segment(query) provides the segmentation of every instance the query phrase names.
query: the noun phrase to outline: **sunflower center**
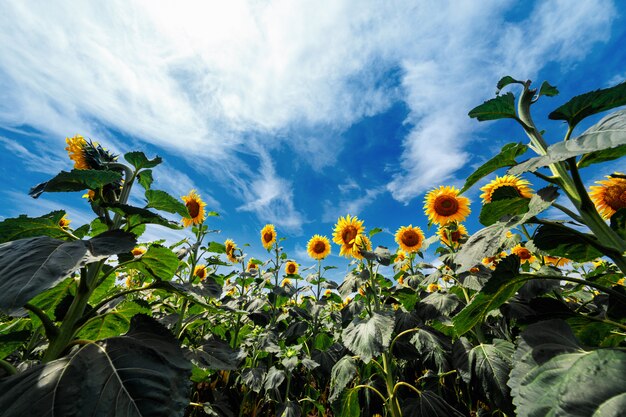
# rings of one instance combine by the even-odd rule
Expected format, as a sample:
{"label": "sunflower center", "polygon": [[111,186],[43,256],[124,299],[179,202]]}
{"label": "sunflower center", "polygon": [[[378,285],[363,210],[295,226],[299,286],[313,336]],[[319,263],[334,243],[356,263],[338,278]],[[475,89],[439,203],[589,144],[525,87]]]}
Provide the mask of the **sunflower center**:
{"label": "sunflower center", "polygon": [[605,201],[612,209],[617,211],[621,208],[626,208],[626,187],[620,185],[608,186],[605,193]]}
{"label": "sunflower center", "polygon": [[263,236],[263,237],[264,242],[269,242],[273,240],[273,233],[269,232],[265,232]]}
{"label": "sunflower center", "polygon": [[347,226],[343,231],[341,236],[344,243],[346,245],[351,248],[352,247],[354,243],[354,239],[356,238],[357,234],[357,229],[353,226]]}
{"label": "sunflower center", "polygon": [[450,233],[450,238],[452,242],[457,242],[460,240],[461,236],[461,232],[458,230],[455,231]]}
{"label": "sunflower center", "polygon": [[290,274],[294,274],[295,272],[295,265],[291,264],[287,267],[287,273]]}
{"label": "sunflower center", "polygon": [[420,242],[420,238],[418,234],[413,230],[408,230],[403,233],[401,238],[403,243],[408,247],[412,247],[418,245]]}
{"label": "sunflower center", "polygon": [[531,258],[531,252],[526,249],[522,249],[517,253],[521,260],[526,260]]}
{"label": "sunflower center", "polygon": [[459,206],[458,202],[455,197],[449,196],[438,196],[434,203],[434,209],[436,213],[442,216],[450,216],[457,213]]}
{"label": "sunflower center", "polygon": [[313,251],[317,254],[325,253],[323,252],[326,250],[326,246],[324,242],[320,241],[318,241],[314,244],[313,249]]}
{"label": "sunflower center", "polygon": [[198,216],[200,211],[200,205],[197,201],[193,200],[186,202],[186,206],[189,214],[191,218],[194,218]]}

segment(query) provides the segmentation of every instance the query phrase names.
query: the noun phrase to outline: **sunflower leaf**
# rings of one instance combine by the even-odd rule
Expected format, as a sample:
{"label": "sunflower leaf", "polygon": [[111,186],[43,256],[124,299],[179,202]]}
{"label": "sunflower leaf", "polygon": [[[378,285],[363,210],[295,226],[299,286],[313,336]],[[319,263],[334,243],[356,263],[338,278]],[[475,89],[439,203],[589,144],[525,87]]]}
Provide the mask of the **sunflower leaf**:
{"label": "sunflower leaf", "polygon": [[509,198],[490,202],[484,205],[481,210],[479,218],[480,223],[486,226],[489,226],[496,223],[503,217],[509,215],[517,215],[527,213],[530,199],[519,197],[515,198]]}
{"label": "sunflower leaf", "polygon": [[372,360],[372,358],[379,355],[389,347],[394,326],[394,318],[388,314],[378,313],[373,313],[372,316],[364,319],[357,317],[344,329],[341,336],[345,346],[354,353],[360,357],[363,362],[368,363]]}
{"label": "sunflower leaf", "polygon": [[527,151],[528,146],[521,143],[510,143],[503,146],[500,152],[495,156],[477,169],[470,175],[468,177],[463,187],[460,192],[460,194],[466,191],[479,180],[500,168],[516,165],[517,161],[514,159]]}
{"label": "sunflower leaf", "polygon": [[65,215],[65,211],[54,211],[39,217],[33,218],[23,215],[16,218],[8,218],[0,223],[0,243],[26,238],[38,236],[46,236],[61,239],[69,237],[59,224],[60,219]]}
{"label": "sunflower leaf", "polygon": [[534,244],[540,249],[552,256],[564,257],[579,262],[584,262],[592,260],[602,256],[602,252],[595,246],[599,246],[598,240],[592,235],[580,232],[557,223],[551,223],[549,224],[542,224],[537,230],[533,240]]}
{"label": "sunflower leaf", "polygon": [[595,114],[621,106],[626,104],[626,81],[615,86],[586,93],[575,97],[549,114],[549,118],[553,120],[563,120],[567,121],[571,128],[577,125],[580,121],[589,116]]}
{"label": "sunflower leaf", "polygon": [[154,244],[150,246],[145,253],[131,262],[125,265],[125,268],[139,270],[145,275],[160,280],[167,281],[171,280],[178,268],[179,264],[178,256],[171,250],[163,246]]}
{"label": "sunflower leaf", "polygon": [[517,175],[528,171],[533,172],[548,165],[582,155],[590,155],[584,163],[584,156],[581,160],[583,166],[587,166],[592,163],[614,159],[621,156],[622,152],[626,153],[624,146],[626,142],[626,110],[619,110],[605,117],[578,137],[572,140],[559,142],[550,146],[546,155],[532,158],[509,169],[508,174]]}
{"label": "sunflower leaf", "polygon": [[149,190],[153,182],[153,179],[152,170],[147,169],[140,172],[137,176],[138,181],[141,186],[146,190]]}
{"label": "sunflower leaf", "polygon": [[495,120],[505,118],[517,118],[515,111],[515,96],[511,92],[501,95],[487,101],[471,110],[468,114],[470,118],[475,118],[479,121]]}
{"label": "sunflower leaf", "polygon": [[547,81],[544,81],[541,85],[538,95],[539,97],[542,96],[546,96],[550,97],[558,95],[559,93],[558,89],[554,86],[550,85]]}
{"label": "sunflower leaf", "polygon": [[519,84],[524,84],[523,82],[515,79],[510,76],[504,76],[498,81],[497,86],[497,94],[506,86],[516,83]]}
{"label": "sunflower leaf", "polygon": [[188,217],[189,215],[187,208],[183,203],[164,191],[150,189],[145,192],[145,196],[148,202],[145,208],[151,208],[177,214],[183,217]]}
{"label": "sunflower leaf", "polygon": [[29,195],[34,198],[38,198],[43,192],[63,192],[80,191],[90,189],[98,189],[108,184],[114,183],[121,180],[121,175],[119,172],[107,170],[82,170],[74,169],[69,172],[65,171],[61,171],[58,175],[48,181],[39,184],[31,188]]}
{"label": "sunflower leaf", "polygon": [[147,158],[143,152],[136,151],[132,152],[129,152],[124,155],[125,160],[135,167],[136,170],[147,168],[152,168],[162,163],[162,158],[158,156],[151,160]]}
{"label": "sunflower leaf", "polygon": [[621,208],[615,213],[611,216],[610,221],[610,227],[619,235],[626,240],[626,208]]}
{"label": "sunflower leaf", "polygon": [[107,204],[102,207],[108,208],[117,214],[126,216],[129,224],[133,227],[143,224],[155,224],[167,227],[171,229],[182,229],[183,227],[178,223],[167,219],[162,216],[147,209],[132,206],[124,204],[114,203],[116,204]]}

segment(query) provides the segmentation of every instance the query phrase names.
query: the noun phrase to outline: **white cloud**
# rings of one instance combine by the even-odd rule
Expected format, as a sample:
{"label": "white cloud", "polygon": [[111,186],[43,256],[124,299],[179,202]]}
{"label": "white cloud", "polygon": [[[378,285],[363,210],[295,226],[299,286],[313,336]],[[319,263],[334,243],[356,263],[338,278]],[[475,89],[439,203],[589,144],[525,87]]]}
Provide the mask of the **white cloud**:
{"label": "white cloud", "polygon": [[[342,145],[340,133],[365,116],[379,114],[400,98],[411,108],[407,122],[414,126],[403,142],[404,151],[394,177],[387,188],[397,200],[407,202],[432,186],[452,179],[455,171],[470,159],[464,148],[479,124],[466,118],[467,110],[489,96],[498,77],[507,73],[520,77],[534,76],[547,61],[571,63],[585,55],[594,43],[607,39],[614,8],[610,1],[579,1],[574,8],[568,1],[538,2],[527,20],[508,24],[503,17],[513,1],[458,2],[364,1],[295,2],[282,0],[261,3],[238,0],[223,2],[110,1],[77,3],[69,0],[64,2],[4,2],[0,7],[0,124],[13,126],[27,124],[53,135],[59,143],[66,135],[80,132],[93,137],[107,136],[104,126],[178,153],[191,160],[213,160],[219,164],[207,164],[216,178],[234,188],[242,203],[240,209],[256,213],[259,218],[298,231],[304,219],[292,199],[294,192],[292,182],[278,176],[268,153],[286,143],[297,149],[300,160],[318,170],[333,163]],[[390,86],[380,82],[390,68],[402,69],[401,86]],[[238,152],[251,152],[262,161],[257,171],[241,163]],[[230,172],[219,172],[228,164]],[[331,134],[313,134],[325,130]]]}

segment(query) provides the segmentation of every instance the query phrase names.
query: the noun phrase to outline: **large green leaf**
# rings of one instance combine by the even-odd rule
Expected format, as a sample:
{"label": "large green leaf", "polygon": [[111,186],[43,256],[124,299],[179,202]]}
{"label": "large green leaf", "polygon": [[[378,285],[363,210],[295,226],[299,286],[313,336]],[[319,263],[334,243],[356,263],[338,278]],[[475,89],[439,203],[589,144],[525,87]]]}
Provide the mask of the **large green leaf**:
{"label": "large green leaf", "polygon": [[130,251],[136,244],[134,235],[120,231],[110,231],[97,236],[90,240],[66,241],[50,238],[45,236],[24,239],[0,244],[0,308],[11,314],[18,313],[21,307],[29,300],[38,294],[54,286],[70,274],[88,263],[96,261],[118,253]]}
{"label": "large green leaf", "polygon": [[471,375],[471,384],[473,388],[479,392],[484,401],[496,404],[498,408],[504,411],[508,414],[512,415],[512,406],[510,393],[510,389],[506,384],[508,380],[510,371],[513,365],[512,361],[512,357],[514,353],[514,345],[510,342],[495,338],[492,344],[486,344],[482,343],[470,350],[468,356]]}
{"label": "large green leaf", "polygon": [[166,281],[171,280],[178,268],[179,264],[179,260],[176,254],[168,248],[156,244],[150,246],[146,252],[142,255],[126,265],[125,268],[140,270],[146,276]]}
{"label": "large green leaf", "polygon": [[23,345],[29,340],[31,336],[31,332],[28,330],[19,330],[17,331],[4,333],[0,334],[0,360],[5,358],[16,350]]}
{"label": "large green leaf", "polygon": [[550,320],[531,325],[521,334],[517,350],[513,358],[514,366],[510,374],[509,384],[518,416],[523,416],[616,417],[623,416],[626,409],[626,351],[607,349],[588,351],[582,349],[568,325],[563,320]]}
{"label": "large green leaf", "polygon": [[504,88],[504,87],[514,83],[521,84],[525,84],[521,81],[515,79],[508,75],[503,77],[498,81],[496,88],[497,87],[498,92]]}
{"label": "large green leaf", "polygon": [[527,213],[530,200],[526,198],[518,197],[513,198],[508,198],[490,202],[483,205],[481,209],[479,220],[483,225],[488,226],[497,223],[503,216],[518,215]]}
{"label": "large green leaf", "polygon": [[437,373],[442,373],[448,371],[450,366],[451,343],[446,336],[429,327],[422,327],[413,333],[410,339],[411,344],[416,348],[419,354],[420,360],[426,367],[433,370]]}
{"label": "large green leaf", "polygon": [[0,380],[0,407],[3,417],[46,416],[106,416],[129,417],[169,417],[182,416],[189,402],[191,364],[184,357],[178,343],[165,328],[147,316],[138,315],[133,318],[130,331],[125,335],[88,344],[71,355],[48,363],[35,366],[22,373]]}
{"label": "large green leaf", "polygon": [[[57,306],[68,296],[71,298],[77,286],[77,284],[73,277],[70,277],[63,280],[54,286],[40,293],[35,297],[28,302],[42,310],[52,319],[55,319],[55,311]],[[39,318],[33,314],[30,314],[34,323],[39,323]]]}
{"label": "large green leaf", "polygon": [[346,347],[361,358],[367,364],[373,357],[377,356],[386,350],[389,346],[394,326],[394,319],[392,315],[385,313],[375,313],[364,319],[357,317],[342,331],[342,339]]}
{"label": "large green leaf", "polygon": [[32,218],[25,215],[21,215],[16,218],[8,218],[0,223],[0,243],[26,238],[38,236],[46,236],[59,239],[68,237],[67,233],[63,230],[59,224],[60,219],[65,215],[65,211],[60,210],[51,212],[40,217]]}
{"label": "large green leaf", "polygon": [[499,153],[475,170],[472,174],[468,176],[464,185],[460,192],[462,193],[468,190],[471,186],[484,177],[501,168],[509,166],[513,166],[517,164],[515,158],[527,152],[528,146],[521,143],[509,143],[504,145]]}
{"label": "large green leaf", "polygon": [[528,171],[532,172],[542,167],[571,158],[589,154],[589,158],[584,164],[600,160],[609,160],[619,156],[622,151],[620,147],[626,146],[626,109],[610,114],[588,129],[580,136],[574,139],[559,142],[550,146],[546,155],[532,158],[509,169],[508,174],[518,175]]}
{"label": "large green leaf", "polygon": [[179,200],[164,191],[150,189],[145,192],[145,196],[148,201],[146,208],[152,208],[170,213],[176,213],[183,217],[188,217],[189,213],[185,205]]}
{"label": "large green leaf", "polygon": [[232,349],[229,344],[211,335],[207,340],[203,341],[201,347],[190,347],[186,356],[196,365],[203,368],[207,368],[215,370],[236,370],[241,363],[246,357],[246,353],[240,349]]}
{"label": "large green leaf", "polygon": [[516,118],[515,107],[515,97],[511,92],[501,95],[487,101],[471,110],[468,114],[470,118],[475,118],[479,121],[495,120],[505,118]]}
{"label": "large green leaf", "polygon": [[501,260],[489,280],[483,288],[468,305],[453,318],[454,327],[458,336],[462,335],[471,329],[483,319],[489,312],[501,306],[520,289],[524,282],[511,279],[516,277],[520,266],[518,257],[514,255],[510,255],[506,258]]}
{"label": "large green leaf", "polygon": [[147,168],[152,168],[158,165],[162,162],[162,158],[158,156],[151,160],[147,158],[144,152],[134,151],[133,152],[129,152],[124,155],[125,160],[135,167],[136,170]]}
{"label": "large green leaf", "polygon": [[549,114],[549,118],[553,120],[566,120],[571,127],[575,126],[582,120],[587,117],[619,106],[626,105],[626,82],[615,86],[586,93],[575,97]]}
{"label": "large green leaf", "polygon": [[147,169],[149,170],[144,170],[140,172],[137,176],[137,180],[142,187],[146,190],[149,190],[153,182],[153,177],[152,170]]}
{"label": "large green leaf", "polygon": [[336,362],[331,371],[330,390],[330,394],[329,401],[333,402],[339,397],[349,383],[355,378],[357,371],[356,360],[350,356],[345,356]]}
{"label": "large green leaf", "polygon": [[604,255],[594,246],[599,244],[598,240],[592,235],[578,231],[557,223],[551,224],[543,224],[538,228],[533,240],[534,244],[540,249],[546,252],[552,256],[564,257],[579,262],[591,261]]}
{"label": "large green leaf", "polygon": [[147,209],[132,206],[124,204],[109,204],[103,207],[109,208],[117,214],[126,216],[130,225],[135,226],[142,224],[155,224],[167,227],[171,229],[182,229],[182,226],[178,223],[167,219],[162,216]]}
{"label": "large green leaf", "polygon": [[33,198],[37,198],[44,192],[59,192],[78,191],[90,189],[98,189],[104,186],[121,180],[121,175],[119,172],[107,170],[79,170],[75,169],[69,172],[62,171],[56,176],[48,181],[37,185],[31,189],[29,193]]}
{"label": "large green leaf", "polygon": [[626,208],[620,208],[611,216],[610,221],[610,226],[622,239],[626,240]]}
{"label": "large green leaf", "polygon": [[402,403],[402,415],[405,417],[463,417],[464,415],[450,404],[445,399],[435,392],[430,390],[423,390],[416,398],[413,394],[405,399]]}
{"label": "large green leaf", "polygon": [[81,327],[77,333],[77,339],[97,340],[117,336],[123,334],[129,329],[132,318],[137,314],[142,313],[146,314],[151,313],[149,309],[131,301],[125,301],[116,306],[112,311],[104,313],[89,320]]}

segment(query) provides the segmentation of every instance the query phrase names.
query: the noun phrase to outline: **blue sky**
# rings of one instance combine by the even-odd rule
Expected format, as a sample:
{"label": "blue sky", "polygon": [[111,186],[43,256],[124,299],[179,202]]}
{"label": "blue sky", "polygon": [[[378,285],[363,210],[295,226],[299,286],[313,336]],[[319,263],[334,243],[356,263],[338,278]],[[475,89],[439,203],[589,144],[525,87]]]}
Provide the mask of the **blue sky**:
{"label": "blue sky", "polygon": [[[564,131],[562,123],[545,120],[545,115],[572,96],[626,80],[626,20],[623,4],[606,0],[517,2],[513,1],[280,1],[177,2],[143,1],[71,2],[3,2],[0,6],[0,170],[5,183],[0,193],[0,218],[41,215],[55,209],[65,208],[76,227],[93,218],[80,194],[45,194],[36,201],[26,195],[30,187],[72,166],[64,150],[66,137],[79,134],[97,141],[116,153],[138,150],[162,156],[166,163],[155,171],[155,187],[180,197],[194,187],[221,217],[208,220],[211,228],[222,230],[212,240],[234,239],[238,244],[251,243],[248,254],[264,259],[258,233],[265,223],[274,223],[289,255],[306,266],[305,244],[314,233],[330,236],[337,217],[351,214],[365,220],[366,228],[382,227],[385,231],[374,238],[374,244],[395,249],[392,233],[402,225],[415,224],[426,230],[427,221],[422,209],[424,194],[437,185],[462,185],[465,177],[509,142],[527,140],[514,122],[479,123],[466,116],[469,110],[494,95],[496,82],[504,75],[556,84],[562,94],[535,105],[535,118],[549,141],[556,141]],[[478,231],[479,187],[493,176],[468,191],[474,212],[467,225],[470,232]],[[146,238],[178,240],[183,232],[152,228]],[[589,184],[619,167],[610,164],[585,172]],[[336,245],[326,264],[344,265]],[[141,194],[135,193],[134,203],[141,204]]]}

